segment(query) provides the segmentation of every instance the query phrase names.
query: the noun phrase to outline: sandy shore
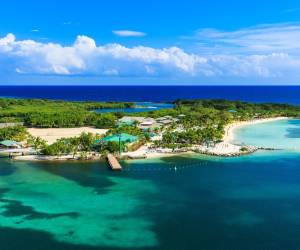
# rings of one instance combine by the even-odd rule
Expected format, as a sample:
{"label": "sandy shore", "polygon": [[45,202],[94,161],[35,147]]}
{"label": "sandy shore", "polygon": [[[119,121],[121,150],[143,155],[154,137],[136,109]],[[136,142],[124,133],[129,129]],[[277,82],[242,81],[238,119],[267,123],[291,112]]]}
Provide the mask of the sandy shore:
{"label": "sandy shore", "polygon": [[234,131],[239,128],[243,126],[253,125],[261,123],[271,122],[281,120],[285,120],[290,118],[286,117],[277,117],[275,118],[256,119],[255,119],[247,121],[241,121],[232,123],[226,126],[224,135],[223,140],[224,143],[229,143],[229,144],[233,141],[234,137]]}
{"label": "sandy shore", "polygon": [[[248,146],[246,151],[241,150],[246,146],[235,145],[231,143],[234,138],[234,133],[235,129],[242,127],[240,126],[252,125],[260,123],[270,122],[280,120],[289,119],[286,117],[278,117],[276,118],[257,119],[248,121],[235,122],[226,126],[223,141],[212,146],[194,145],[190,148],[183,151],[174,151],[171,149],[164,148],[160,148],[152,149],[151,144],[145,145],[141,147],[136,151],[132,152],[123,153],[122,156],[131,159],[142,159],[159,158],[175,156],[188,154],[195,153],[199,153],[208,155],[221,156],[237,156],[254,152],[258,149],[252,146]],[[95,129],[91,128],[76,128],[74,129],[29,129],[30,133],[35,136],[39,136],[46,140],[49,144],[59,138],[66,137],[78,136],[82,132],[88,132],[102,134],[108,130]],[[71,156],[54,157],[40,156],[32,156],[20,156],[15,158],[19,160],[71,160]],[[98,159],[101,157],[97,155],[94,159]]]}
{"label": "sandy shore", "polygon": [[79,136],[82,132],[88,133],[97,134],[101,135],[106,133],[109,130],[105,129],[99,129],[88,127],[82,127],[78,128],[30,128],[26,130],[33,136],[36,137],[40,137],[45,140],[49,144],[55,143],[57,139],[75,137]]}
{"label": "sandy shore", "polygon": [[237,156],[254,152],[257,150],[257,147],[249,145],[250,146],[246,146],[247,150],[242,152],[242,148],[245,148],[245,146],[236,145],[232,143],[234,136],[234,130],[242,126],[259,124],[260,123],[270,122],[280,120],[289,119],[286,117],[277,117],[275,118],[255,119],[255,120],[236,122],[230,124],[225,128],[225,132],[224,136],[223,141],[212,146],[198,145],[194,145],[189,149],[185,152],[174,152],[170,149],[151,149],[147,146],[143,146],[135,152],[129,152],[125,154],[127,156],[131,158],[157,158],[174,156],[184,154],[195,153],[195,152],[203,154],[219,156]]}
{"label": "sandy shore", "polygon": [[143,159],[148,158],[146,159],[159,158],[168,157],[182,155],[192,154],[196,153],[215,156],[225,156],[223,157],[237,156],[251,153],[256,151],[258,148],[251,146],[247,146],[247,151],[242,151],[243,146],[236,145],[229,143],[225,142],[221,142],[212,146],[198,145],[194,145],[189,148],[185,150],[175,150],[164,148],[160,148],[152,149],[147,146],[143,146],[139,149],[137,151],[125,153],[122,155],[132,159]]}
{"label": "sandy shore", "polygon": [[145,158],[149,159],[156,158],[169,157],[176,156],[184,154],[189,154],[194,153],[194,152],[190,150],[182,151],[183,152],[175,151],[175,153],[172,149],[162,148],[151,149],[150,145],[144,145],[137,150],[133,152],[129,152],[123,153],[123,156],[133,159],[141,159]]}

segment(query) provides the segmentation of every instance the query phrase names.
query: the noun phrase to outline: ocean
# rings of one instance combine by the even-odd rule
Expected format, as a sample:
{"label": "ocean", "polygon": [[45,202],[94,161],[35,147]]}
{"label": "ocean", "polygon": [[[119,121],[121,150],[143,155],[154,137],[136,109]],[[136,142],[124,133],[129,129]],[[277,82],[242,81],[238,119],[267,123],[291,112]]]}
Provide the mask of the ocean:
{"label": "ocean", "polygon": [[81,101],[85,100],[104,101],[123,101],[146,102],[170,102],[179,99],[221,99],[236,100],[256,102],[270,102],[296,104],[300,105],[300,86],[71,86],[0,86],[0,97],[32,98],[59,99],[70,100],[77,100]]}
{"label": "ocean", "polygon": [[[0,250],[112,250],[116,249],[172,250],[206,250],[299,249],[300,241],[300,153],[300,119],[258,124],[241,128],[236,133],[234,140],[240,143],[268,146],[275,144],[281,146],[279,151],[260,151],[255,154],[233,158],[214,157],[199,155],[189,155],[158,159],[123,161],[124,170],[120,172],[111,172],[104,161],[92,162],[19,162],[0,157]],[[151,87],[133,87],[120,89],[113,87],[94,87],[94,92],[87,87],[20,87],[0,87],[1,96],[79,100],[167,101],[171,101],[177,98],[225,98],[269,102],[285,102],[298,104],[300,87],[242,87],[217,88],[205,87],[173,87],[169,89],[165,87],[150,91]]]}
{"label": "ocean", "polygon": [[176,157],[154,160],[123,162],[124,170],[119,173],[111,172],[105,162],[43,163],[15,162],[5,159],[0,159],[0,241],[2,250],[55,250],[140,249],[166,250],[183,249],[225,249],[299,249],[300,239],[300,155],[288,152],[270,153],[261,152],[253,155],[236,158],[217,158],[201,156]]}

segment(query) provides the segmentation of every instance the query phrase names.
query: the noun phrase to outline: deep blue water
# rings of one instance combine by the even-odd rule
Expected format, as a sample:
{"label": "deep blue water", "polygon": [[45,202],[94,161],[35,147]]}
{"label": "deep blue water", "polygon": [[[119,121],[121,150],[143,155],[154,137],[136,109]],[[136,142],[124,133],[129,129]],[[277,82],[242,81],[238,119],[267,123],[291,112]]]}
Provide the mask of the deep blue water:
{"label": "deep blue water", "polygon": [[[0,159],[0,236],[1,250],[90,250],[133,249],[164,250],[185,249],[189,250],[274,249],[299,249],[300,241],[300,155],[286,152],[267,152],[239,158],[223,159],[207,157],[180,157],[151,161],[140,161],[123,163],[124,171],[116,173],[109,170],[104,162],[69,163],[26,163],[9,161]],[[176,164],[177,171],[173,170]]]}
{"label": "deep blue water", "polygon": [[154,102],[160,102],[173,101],[177,99],[222,99],[239,100],[257,102],[270,102],[296,104],[300,104],[300,86],[227,86],[0,86],[0,96],[26,98],[41,98],[54,99],[77,100],[117,101],[128,101],[143,102],[147,101]]}
{"label": "deep blue water", "polygon": [[[117,173],[110,171],[105,162],[19,162],[0,158],[0,250],[110,250],[114,249],[181,250],[241,250],[264,249],[268,250],[299,249],[300,241],[300,151],[281,150],[277,151],[258,152],[252,155],[234,158],[223,158],[192,155],[153,160],[131,161],[121,162],[125,170]],[[0,96],[7,96],[27,98],[43,98],[77,100],[160,101],[170,101],[180,98],[214,98],[235,99],[259,102],[279,102],[300,104],[300,87],[294,87],[0,87]],[[261,141],[259,133],[270,136],[273,142],[283,143],[283,140],[290,141],[289,146],[300,140],[299,119],[286,122],[271,123],[267,126],[256,125],[255,133],[245,131],[241,138],[247,138],[247,134],[255,135]]]}

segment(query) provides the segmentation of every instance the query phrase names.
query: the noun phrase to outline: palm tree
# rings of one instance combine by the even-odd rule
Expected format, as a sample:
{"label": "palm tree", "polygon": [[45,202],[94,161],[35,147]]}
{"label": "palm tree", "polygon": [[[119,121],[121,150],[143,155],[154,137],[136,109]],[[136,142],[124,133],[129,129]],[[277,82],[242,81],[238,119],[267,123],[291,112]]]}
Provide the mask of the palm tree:
{"label": "palm tree", "polygon": [[80,143],[79,138],[75,137],[71,138],[70,138],[68,143],[70,148],[70,153],[72,153],[72,157],[75,158],[75,157],[78,152],[80,147]]}

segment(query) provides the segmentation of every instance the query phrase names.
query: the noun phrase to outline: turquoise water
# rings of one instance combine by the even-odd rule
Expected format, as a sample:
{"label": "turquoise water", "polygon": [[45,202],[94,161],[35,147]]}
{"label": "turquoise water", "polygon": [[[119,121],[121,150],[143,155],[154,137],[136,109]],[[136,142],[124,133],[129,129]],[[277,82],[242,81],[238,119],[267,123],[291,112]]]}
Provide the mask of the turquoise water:
{"label": "turquoise water", "polygon": [[170,103],[162,103],[144,102],[137,102],[135,108],[114,109],[109,108],[103,109],[99,109],[95,111],[98,113],[110,113],[114,112],[127,113],[137,113],[153,111],[172,108],[174,107],[174,105]]}
{"label": "turquoise water", "polygon": [[[0,158],[0,239],[1,249],[8,250],[52,250],[133,249],[300,249],[300,153],[292,150],[270,152],[262,151],[255,154],[236,158],[223,158],[194,155],[153,160],[123,162],[124,172],[111,172],[104,162],[42,163],[16,162]],[[293,130],[287,130],[293,133],[285,134],[287,139],[295,138],[297,133]],[[279,141],[283,140],[280,133],[275,133]],[[273,129],[278,127],[273,124],[269,124]]]}
{"label": "turquoise water", "polygon": [[235,136],[233,140],[234,143],[241,144],[251,145],[265,147],[270,147],[278,149],[291,150],[300,151],[300,120],[281,120],[277,121],[263,123],[252,125],[243,126],[235,130]]}

